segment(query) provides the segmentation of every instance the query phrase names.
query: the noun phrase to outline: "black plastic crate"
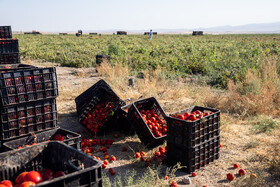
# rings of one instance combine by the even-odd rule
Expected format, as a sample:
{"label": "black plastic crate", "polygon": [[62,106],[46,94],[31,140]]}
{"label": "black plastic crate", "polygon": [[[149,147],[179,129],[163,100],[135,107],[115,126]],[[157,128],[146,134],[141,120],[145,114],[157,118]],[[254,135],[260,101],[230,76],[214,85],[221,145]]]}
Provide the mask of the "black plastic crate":
{"label": "black plastic crate", "polygon": [[[118,116],[118,112],[119,108],[125,105],[124,101],[121,100],[111,89],[107,89],[102,87],[98,87],[100,88],[95,89],[93,93],[91,93],[93,96],[89,102],[83,108],[80,115],[79,116],[79,121],[88,129],[95,133],[100,135],[105,133],[114,131],[117,127],[116,127]],[[84,121],[87,121],[89,115],[92,116],[94,111],[96,111],[96,108],[105,103],[107,103],[112,106],[112,109],[110,109],[110,112],[106,118],[98,128],[93,128],[98,130],[97,131],[97,132],[94,131],[92,127],[96,124],[90,125],[86,122]],[[90,121],[97,122],[96,117]],[[104,115],[104,113],[100,113],[100,115]]]}
{"label": "black plastic crate", "polygon": [[19,64],[20,62],[20,53],[16,52],[18,53],[0,53],[0,64]]}
{"label": "black plastic crate", "polygon": [[1,106],[5,106],[34,101],[51,98],[56,98],[58,95],[58,87],[55,67],[51,67],[49,68],[43,68],[19,69],[16,71],[12,71],[0,72],[0,86]]}
{"label": "black plastic crate", "polygon": [[18,41],[17,39],[0,39],[0,53],[12,53],[19,52],[19,48]]}
{"label": "black plastic crate", "polygon": [[118,117],[117,121],[118,119],[117,125],[118,129],[116,129],[124,133],[129,134],[134,134],[135,132],[132,125],[130,123],[127,117],[128,112],[133,103],[130,103],[130,104],[123,106],[118,110]]}
{"label": "black plastic crate", "polygon": [[220,135],[220,112],[219,110],[203,107],[198,106],[194,106],[189,108],[173,114],[183,114],[187,112],[191,113],[197,110],[202,112],[206,112],[213,113],[195,121],[189,121],[178,119],[173,117],[167,116],[168,129],[167,134],[167,142],[171,143],[175,145],[186,147],[192,147],[196,145],[200,144],[211,139]]}
{"label": "black plastic crate", "polygon": [[0,64],[0,72],[2,73],[12,71],[19,71],[21,69],[35,69],[36,67],[31,65],[23,64]]}
{"label": "black plastic crate", "polygon": [[51,141],[49,142],[43,143],[32,146],[26,148],[14,150],[3,153],[0,154],[0,181],[4,180],[8,180],[15,181],[16,178],[21,172],[34,170],[37,171],[43,168],[47,168],[53,170],[54,172],[59,171],[63,171],[67,174],[64,176],[40,183],[35,186],[40,187],[102,187],[102,177],[101,168],[102,162],[95,159],[63,143],[55,141]]}
{"label": "black plastic crate", "polygon": [[58,127],[58,128],[53,129],[42,132],[37,133],[33,133],[29,134],[29,136],[24,137],[9,141],[3,143],[3,149],[4,151],[8,151],[12,150],[17,149],[20,147],[23,147],[27,145],[29,146],[33,144],[34,143],[40,143],[51,140],[54,140],[54,137],[58,134],[62,135],[64,138],[64,140],[62,142],[77,149],[81,149],[81,144],[80,146],[81,140],[81,135],[71,131],[64,129]]}
{"label": "black plastic crate", "polygon": [[10,106],[0,108],[0,116],[1,120],[0,129],[0,140],[10,140],[14,138],[28,135],[29,133],[41,131],[49,129],[52,129],[57,126],[57,112],[56,101],[57,100],[53,99],[40,100],[42,101],[31,102]]}
{"label": "black plastic crate", "polygon": [[155,137],[140,114],[140,110],[153,110],[161,119],[165,119],[166,121],[166,115],[164,111],[161,107],[156,98],[152,97],[144,99],[140,100],[139,100],[133,103],[131,107],[128,112],[127,116],[130,123],[133,127],[139,138],[144,145],[150,148],[155,147],[162,144],[166,138],[167,136],[168,135],[164,135],[160,137]]}
{"label": "black plastic crate", "polygon": [[0,39],[3,38],[12,38],[12,33],[11,26],[0,26]]}
{"label": "black plastic crate", "polygon": [[173,166],[180,162],[181,166],[185,166],[187,168],[183,168],[182,171],[189,172],[193,172],[198,169],[207,165],[215,160],[219,159],[220,143],[220,137],[215,138],[197,146],[193,147],[178,146],[173,144],[169,142],[167,142],[167,164]]}
{"label": "black plastic crate", "polygon": [[109,85],[102,79],[100,80],[84,92],[82,94],[75,98],[76,107],[78,115],[79,114],[81,114],[86,106],[91,100],[100,89],[107,90],[109,92],[115,97],[119,99],[119,98],[113,91]]}

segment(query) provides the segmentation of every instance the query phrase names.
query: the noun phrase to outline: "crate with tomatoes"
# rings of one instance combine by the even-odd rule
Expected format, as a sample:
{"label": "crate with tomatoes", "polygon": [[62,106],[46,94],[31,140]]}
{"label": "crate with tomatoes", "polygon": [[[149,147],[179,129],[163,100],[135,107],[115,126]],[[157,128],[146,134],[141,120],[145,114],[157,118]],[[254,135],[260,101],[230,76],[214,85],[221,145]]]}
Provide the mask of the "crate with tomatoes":
{"label": "crate with tomatoes", "polygon": [[100,80],[94,85],[82,94],[75,99],[78,114],[80,123],[88,129],[91,133],[100,135],[109,132],[111,132],[118,128],[116,127],[118,116],[118,112],[121,107],[125,105],[125,102],[121,100],[104,80]]}
{"label": "crate with tomatoes", "polygon": [[[187,171],[192,171],[208,164],[214,160],[219,158],[219,150],[220,142],[219,144],[220,130],[220,111],[216,109],[209,108],[205,107],[195,106],[186,109],[179,112],[172,113],[167,116],[168,129],[167,134],[167,160],[171,165],[180,162],[187,165]],[[176,155],[172,154],[176,152]]]}
{"label": "crate with tomatoes", "polygon": [[167,124],[166,117],[167,117],[164,111],[158,102],[155,97],[149,97],[151,98],[142,99],[132,103],[127,115],[129,122],[133,127],[139,138],[144,145],[148,147],[153,147],[157,146],[161,144],[165,141],[167,134]]}
{"label": "crate with tomatoes", "polygon": [[4,142],[3,145],[3,150],[6,151],[28,147],[40,143],[48,141],[60,141],[66,144],[71,146],[76,149],[81,149],[81,135],[77,133],[58,127],[52,129],[40,132],[33,133],[29,133],[29,135],[24,137],[19,138],[9,141]]}
{"label": "crate with tomatoes", "polygon": [[0,153],[0,184],[6,185],[13,184],[16,186],[25,187],[23,186],[53,187],[57,186],[62,187],[85,186],[91,186],[102,187],[102,177],[101,168],[102,162],[87,155],[65,144],[58,142],[51,141],[49,142],[41,143],[36,145],[3,153]]}

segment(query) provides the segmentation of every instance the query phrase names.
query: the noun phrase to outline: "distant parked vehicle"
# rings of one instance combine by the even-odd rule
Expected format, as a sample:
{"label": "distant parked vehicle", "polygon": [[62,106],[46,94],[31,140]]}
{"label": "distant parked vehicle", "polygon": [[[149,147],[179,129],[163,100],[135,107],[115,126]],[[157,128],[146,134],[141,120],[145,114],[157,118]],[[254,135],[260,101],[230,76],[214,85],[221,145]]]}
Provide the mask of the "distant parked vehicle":
{"label": "distant parked vehicle", "polygon": [[117,35],[127,35],[127,32],[125,31],[117,31]]}
{"label": "distant parked vehicle", "polygon": [[34,35],[39,34],[43,34],[38,31],[34,30],[31,32],[24,32],[24,34],[36,34]]}
{"label": "distant parked vehicle", "polygon": [[203,35],[203,31],[193,31],[192,35]]}

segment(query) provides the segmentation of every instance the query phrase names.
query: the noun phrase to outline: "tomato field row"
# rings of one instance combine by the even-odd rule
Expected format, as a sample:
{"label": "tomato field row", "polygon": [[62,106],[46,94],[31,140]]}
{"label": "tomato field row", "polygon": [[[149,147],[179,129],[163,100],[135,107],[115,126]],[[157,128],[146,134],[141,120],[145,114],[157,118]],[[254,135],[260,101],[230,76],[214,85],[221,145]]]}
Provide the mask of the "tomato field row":
{"label": "tomato field row", "polygon": [[[86,67],[95,66],[95,55],[102,54],[110,55],[112,64],[119,63],[126,65],[135,73],[143,70],[161,68],[166,76],[184,76],[188,74],[199,74],[207,77],[208,83],[222,87],[226,87],[228,80],[231,79],[235,81],[243,80],[246,74],[248,69],[258,72],[260,71],[261,65],[266,57],[276,56],[279,57],[280,53],[280,35],[210,35],[200,36],[178,35],[157,35],[150,41],[147,36],[139,35],[132,35],[122,36],[112,35],[90,36],[77,37],[73,35],[20,35],[13,35],[19,39],[20,50],[22,57],[33,59],[59,63],[64,66],[79,67]],[[280,62],[278,57],[277,61]]]}

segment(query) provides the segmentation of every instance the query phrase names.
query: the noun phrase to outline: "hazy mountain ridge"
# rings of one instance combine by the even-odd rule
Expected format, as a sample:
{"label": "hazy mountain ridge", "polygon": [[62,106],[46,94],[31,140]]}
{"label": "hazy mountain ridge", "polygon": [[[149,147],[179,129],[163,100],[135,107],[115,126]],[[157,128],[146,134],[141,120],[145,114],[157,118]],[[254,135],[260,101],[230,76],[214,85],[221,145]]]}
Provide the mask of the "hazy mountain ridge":
{"label": "hazy mountain ridge", "polygon": [[253,24],[249,24],[237,26],[225,26],[206,28],[201,28],[200,30],[206,31],[217,32],[248,32],[263,33],[271,32],[280,33],[280,22],[275,22],[273,23]]}
{"label": "hazy mountain ridge", "polygon": [[[273,23],[269,23],[253,24],[249,24],[237,26],[232,26],[228,25],[222,26],[213,27],[205,28],[194,28],[188,29],[184,28],[176,29],[163,29],[157,28],[159,29],[153,29],[154,32],[163,33],[190,33],[195,30],[200,30],[205,32],[216,33],[214,32],[221,33],[280,33],[280,22],[275,22]],[[142,33],[150,31],[148,30],[132,30],[118,29],[120,30],[124,30],[128,32],[129,33]],[[115,30],[99,30],[95,31],[95,32],[109,32],[113,33],[117,31]],[[87,32],[94,32],[94,31],[84,31]]]}

